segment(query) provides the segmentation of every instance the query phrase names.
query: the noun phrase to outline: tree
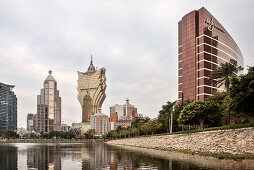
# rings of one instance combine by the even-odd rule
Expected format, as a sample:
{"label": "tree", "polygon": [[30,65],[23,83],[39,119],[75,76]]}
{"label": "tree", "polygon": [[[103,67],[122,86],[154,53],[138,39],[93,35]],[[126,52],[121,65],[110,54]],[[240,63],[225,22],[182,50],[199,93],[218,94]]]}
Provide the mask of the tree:
{"label": "tree", "polygon": [[11,138],[15,138],[14,139],[19,137],[19,135],[17,135],[16,131],[12,130],[6,130],[5,133],[5,138],[9,138],[7,139]]}
{"label": "tree", "polygon": [[[219,87],[224,84],[227,91],[230,86],[230,80],[232,77],[236,77],[238,72],[244,69],[240,66],[238,67],[230,63],[226,62],[225,64],[223,63],[221,63],[220,67],[219,67],[212,72],[211,71],[211,75],[209,76],[213,83],[215,79],[215,81],[217,86]],[[230,109],[228,109],[228,116],[227,121],[229,125],[230,123]],[[229,98],[227,98],[227,103],[229,103]]]}
{"label": "tree", "polygon": [[152,122],[151,120],[151,126],[150,124],[152,131],[152,133],[156,133],[160,128],[161,130],[162,125],[163,127],[162,123],[157,120],[153,120]]}
{"label": "tree", "polygon": [[237,67],[234,65],[230,63],[226,62],[227,63],[221,63],[220,67],[219,67],[212,72],[211,71],[210,79],[215,80],[217,85],[219,87],[224,84],[226,89],[228,89],[230,86],[230,78],[235,77],[236,77],[238,72],[244,69],[241,66]]}
{"label": "tree", "polygon": [[173,129],[178,130],[179,130],[179,126],[178,123],[179,125],[178,119],[183,108],[190,103],[191,103],[190,99],[185,100],[183,103],[180,103],[176,104],[174,110],[173,115],[174,113],[173,120]]}
{"label": "tree", "polygon": [[219,112],[222,114],[218,114],[214,115],[219,117],[214,117],[214,119],[210,119],[209,124],[209,125],[213,127],[216,126],[220,126],[222,123],[222,116],[224,120],[226,120],[227,114],[227,109],[228,105],[227,98],[227,93],[225,92],[217,92],[215,93],[211,96],[210,96],[204,100],[212,102],[219,104]]}
{"label": "tree", "polygon": [[149,121],[145,123],[140,126],[140,130],[145,134],[148,135],[148,133],[152,131],[151,127],[151,123],[150,122],[152,121]]}
{"label": "tree", "polygon": [[4,133],[0,128],[0,136],[1,138],[4,134]]}
{"label": "tree", "polygon": [[162,125],[162,127],[160,128],[162,128],[164,132],[168,132],[169,128],[169,122],[170,114],[173,110],[173,106],[175,105],[176,101],[174,102],[167,101],[169,102],[165,103],[167,104],[162,106],[162,110],[159,111],[158,120]]}
{"label": "tree", "polygon": [[121,135],[125,137],[127,137],[128,133],[129,134],[128,130],[124,128],[125,129],[121,130]]}
{"label": "tree", "polygon": [[96,134],[94,129],[89,129],[86,133],[87,135],[85,136],[89,138],[89,139],[93,138],[95,134]]}
{"label": "tree", "polygon": [[135,136],[137,136],[139,133],[139,129],[135,127],[131,127],[131,134]]}
{"label": "tree", "polygon": [[188,124],[197,124],[197,120],[198,121],[200,125],[200,129],[203,129],[204,125],[204,121],[209,121],[209,119],[213,119],[213,117],[217,114],[219,114],[219,106],[217,103],[209,101],[204,102],[200,101],[197,101],[193,102],[184,107],[179,116],[178,121],[179,123]]}
{"label": "tree", "polygon": [[235,115],[247,116],[254,117],[254,68],[253,66],[248,68],[248,73],[244,75],[239,76],[239,78],[235,77],[231,79],[231,86],[229,89],[230,105],[229,103],[230,109],[232,109],[235,113]]}

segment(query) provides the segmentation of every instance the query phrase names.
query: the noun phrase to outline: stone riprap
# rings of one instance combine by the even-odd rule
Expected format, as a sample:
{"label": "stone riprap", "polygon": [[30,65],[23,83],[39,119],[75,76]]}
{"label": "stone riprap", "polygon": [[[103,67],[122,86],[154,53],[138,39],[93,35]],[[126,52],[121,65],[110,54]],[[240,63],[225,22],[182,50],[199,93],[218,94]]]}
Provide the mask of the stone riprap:
{"label": "stone riprap", "polygon": [[119,145],[132,146],[146,148],[165,150],[187,150],[195,152],[195,151],[202,152],[222,153],[239,154],[254,154],[254,126],[249,128],[233,129],[227,130],[211,131],[201,132],[186,134],[182,134],[166,135],[158,136],[142,137],[132,138],[113,140],[108,141],[107,143],[115,145]]}

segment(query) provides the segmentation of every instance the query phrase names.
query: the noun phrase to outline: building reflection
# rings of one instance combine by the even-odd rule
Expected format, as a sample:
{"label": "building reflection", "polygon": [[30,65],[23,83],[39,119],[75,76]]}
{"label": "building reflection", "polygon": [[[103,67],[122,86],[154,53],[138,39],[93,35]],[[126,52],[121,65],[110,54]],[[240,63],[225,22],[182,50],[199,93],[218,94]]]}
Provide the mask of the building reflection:
{"label": "building reflection", "polygon": [[[189,170],[193,169],[198,170],[204,169],[204,167],[210,167],[207,165],[208,159],[204,165],[202,159],[200,163],[192,160],[196,160],[190,156],[182,159],[183,155],[174,154],[168,157],[167,158],[167,153],[157,153],[157,151],[146,152],[134,149],[112,146],[102,143],[87,143],[85,144],[42,144],[25,146],[23,145],[15,147],[10,145],[6,146],[0,146],[0,170],[17,169],[59,170],[64,169],[70,169],[74,170],[79,169],[87,170],[98,169],[108,169],[112,170],[125,169],[168,169]],[[22,162],[26,160],[28,162]],[[221,164],[219,161],[217,164]]]}
{"label": "building reflection", "polygon": [[0,169],[6,170],[10,169],[13,170],[17,170],[17,159],[18,161],[17,152],[17,147],[1,147],[0,150]]}
{"label": "building reflection", "polygon": [[111,156],[111,152],[105,147],[105,144],[97,143],[93,143],[95,144],[90,144],[92,145],[88,148],[90,149],[82,150],[82,169],[99,169],[105,167],[109,165]]}
{"label": "building reflection", "polygon": [[61,170],[61,147],[57,145],[50,146],[48,145],[42,145],[38,147],[27,148],[27,167],[30,169],[35,168],[39,170],[55,170],[53,169]]}

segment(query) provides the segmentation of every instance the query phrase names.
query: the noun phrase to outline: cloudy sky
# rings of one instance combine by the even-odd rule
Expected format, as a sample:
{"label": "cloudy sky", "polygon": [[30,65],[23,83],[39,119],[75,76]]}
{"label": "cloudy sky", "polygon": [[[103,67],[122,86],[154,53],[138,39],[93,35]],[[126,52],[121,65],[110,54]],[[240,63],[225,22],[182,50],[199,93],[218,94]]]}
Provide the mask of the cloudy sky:
{"label": "cloudy sky", "polygon": [[245,65],[254,65],[254,42],[253,23],[254,17],[253,0],[236,1],[228,0],[195,0],[191,1],[187,0],[109,0],[105,1],[93,0],[89,1],[85,0],[45,0],[41,1],[27,0],[0,0],[0,82],[15,85],[14,91],[18,99],[18,127],[26,127],[26,113],[36,113],[36,98],[50,69],[58,83],[58,87],[62,100],[62,120],[69,124],[81,121],[81,108],[77,98],[77,71],[86,71],[89,65],[91,53],[93,54],[95,67],[105,67],[107,79],[106,99],[103,105],[103,112],[109,114],[109,107],[117,103],[122,105],[127,97],[138,108],[138,112],[150,117],[156,117],[162,105],[168,101],[173,101],[177,99],[177,23],[186,13],[205,6],[227,30],[232,36],[242,51],[245,61]]}

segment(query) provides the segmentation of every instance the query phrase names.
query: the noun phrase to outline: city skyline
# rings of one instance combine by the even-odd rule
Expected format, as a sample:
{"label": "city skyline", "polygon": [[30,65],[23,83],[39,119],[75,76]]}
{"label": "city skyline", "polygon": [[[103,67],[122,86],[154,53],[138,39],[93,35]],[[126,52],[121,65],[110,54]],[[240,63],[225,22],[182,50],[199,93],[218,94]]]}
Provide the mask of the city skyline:
{"label": "city skyline", "polygon": [[[82,113],[79,103],[76,98],[77,76],[77,71],[85,71],[89,65],[91,52],[98,68],[103,67],[107,68],[107,96],[101,112],[109,114],[109,107],[124,100],[128,97],[139,109],[139,113],[152,118],[157,116],[162,105],[169,101],[177,100],[177,22],[186,14],[195,9],[205,7],[220,21],[237,43],[242,52],[245,61],[244,66],[254,64],[253,51],[253,35],[250,35],[253,25],[250,21],[254,18],[252,10],[253,2],[249,1],[241,2],[221,1],[215,1],[208,3],[197,1],[189,3],[186,1],[162,3],[162,1],[155,3],[144,1],[140,2],[116,3],[103,3],[99,5],[95,2],[90,3],[86,2],[74,4],[66,2],[56,3],[42,2],[38,4],[34,3],[12,1],[14,2],[0,2],[0,17],[2,21],[0,25],[0,34],[2,38],[0,42],[0,72],[1,82],[15,85],[14,91],[18,100],[18,127],[26,127],[26,120],[27,112],[36,114],[36,96],[41,87],[41,82],[47,74],[48,70],[52,69],[55,77],[58,81],[58,87],[62,100],[62,119],[69,124],[73,122],[80,122]],[[60,9],[56,13],[55,9],[56,6]],[[48,59],[53,60],[48,64]]]}

